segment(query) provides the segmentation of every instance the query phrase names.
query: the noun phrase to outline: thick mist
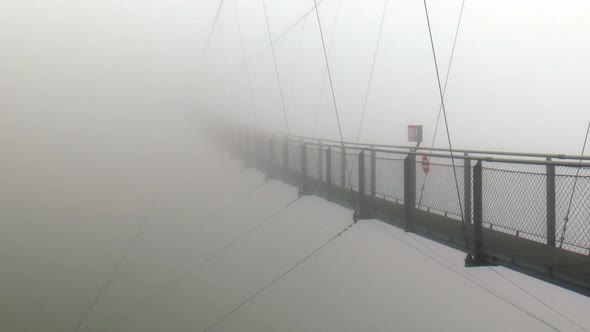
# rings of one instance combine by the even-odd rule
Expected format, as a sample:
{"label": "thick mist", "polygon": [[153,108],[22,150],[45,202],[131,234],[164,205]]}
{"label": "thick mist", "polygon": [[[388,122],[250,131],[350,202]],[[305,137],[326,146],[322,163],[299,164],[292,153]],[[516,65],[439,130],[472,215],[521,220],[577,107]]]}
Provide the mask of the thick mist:
{"label": "thick mist", "polygon": [[[590,12],[590,7],[584,1],[568,1],[559,4],[549,1],[523,2],[503,1],[491,3],[466,1],[446,95],[447,116],[455,147],[579,154],[589,116],[589,101],[584,92],[590,83],[587,78],[590,70],[584,61],[589,52],[586,21],[582,18]],[[431,143],[440,103],[438,88],[423,5],[420,1],[391,1],[388,5],[361,137],[365,141],[395,144],[406,144],[406,124],[425,124],[425,142]],[[364,2],[327,0],[319,6],[333,76],[336,99],[345,139],[356,140],[383,8],[383,1]],[[292,131],[299,135],[338,137],[330,90],[325,79],[325,67],[316,17],[314,11],[275,44],[278,68]],[[236,1],[254,94],[255,109],[262,127],[285,131],[279,92],[275,75],[268,39],[261,2]],[[232,98],[207,98],[210,108],[221,109],[234,119],[238,117],[245,123],[254,124],[253,115],[233,6],[227,5],[222,10],[219,27],[214,35],[207,62],[218,84]],[[462,1],[429,2],[429,8],[441,78],[444,82]],[[313,1],[296,3],[268,1],[270,26],[274,36],[279,36],[313,5]],[[442,121],[435,146],[447,147]]]}
{"label": "thick mist", "polygon": [[[352,212],[317,199],[282,217],[281,222],[197,273],[194,267],[297,196],[295,189],[269,180],[219,150],[204,133],[203,113],[251,127],[285,132],[286,128],[264,13],[261,1],[225,0],[209,43],[207,39],[219,2],[177,0],[29,1],[5,0],[0,3],[0,258],[0,331],[74,331],[80,322],[80,331],[177,331],[207,326],[234,306],[336,233],[347,223]],[[590,113],[590,70],[589,3],[584,1],[467,1],[445,99],[453,147],[579,154]],[[423,5],[420,1],[396,0],[388,4],[360,141],[406,145],[407,124],[424,124],[426,145],[432,138],[440,101]],[[313,1],[267,0],[269,23],[273,38],[284,35],[274,45],[287,116],[293,134],[331,138],[339,138],[315,11],[292,27],[313,5]],[[384,1],[323,0],[319,7],[344,139],[356,139]],[[339,291],[333,282],[339,275],[368,268],[378,272],[392,257],[381,256],[382,265],[357,256],[353,266],[343,263],[360,245],[378,238],[381,247],[365,249],[373,255],[397,250],[377,227],[368,225],[362,234],[351,237],[343,254],[332,253],[316,264],[325,268],[338,260],[329,280],[311,286],[338,318],[338,306],[359,296],[349,286],[358,280],[345,279],[341,285],[349,292],[346,299],[329,297]],[[444,82],[461,1],[429,1],[436,50]],[[267,298],[270,304],[259,312],[225,323],[237,330],[246,325],[256,332],[261,325],[273,331],[272,319],[267,326],[253,318],[277,304]],[[491,299],[485,307],[509,312],[507,321],[536,329],[537,324]],[[287,306],[275,316],[296,322],[289,305],[310,309],[309,299],[289,302],[279,292],[277,302]],[[387,320],[383,311],[393,297],[377,300],[363,298],[377,311],[365,310],[363,314]],[[379,293],[371,284],[387,285],[396,274],[389,270],[387,276],[365,281],[366,295]],[[441,320],[474,307],[475,296],[438,316]],[[161,301],[158,292],[188,275],[192,277]],[[586,299],[576,298],[575,316],[584,318]],[[358,329],[374,326],[364,318],[350,318]],[[447,147],[442,121],[435,146]],[[318,329],[326,325],[318,315],[305,327]],[[417,271],[424,276],[441,272],[431,265]],[[384,295],[409,295],[403,286]],[[487,330],[494,330],[495,319],[489,316]],[[297,284],[285,292],[300,295]],[[437,300],[457,295],[450,289]],[[427,291],[412,305],[421,306]],[[569,297],[559,299],[567,305]]]}

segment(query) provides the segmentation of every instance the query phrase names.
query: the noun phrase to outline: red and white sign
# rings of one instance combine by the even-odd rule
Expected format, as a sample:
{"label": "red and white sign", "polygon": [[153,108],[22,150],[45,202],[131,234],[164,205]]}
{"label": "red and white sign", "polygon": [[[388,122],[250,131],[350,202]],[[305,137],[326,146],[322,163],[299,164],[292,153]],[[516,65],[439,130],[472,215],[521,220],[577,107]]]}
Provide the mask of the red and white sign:
{"label": "red and white sign", "polygon": [[423,138],[423,132],[422,125],[408,125],[408,141],[413,142],[421,143]]}
{"label": "red and white sign", "polygon": [[430,169],[430,162],[428,157],[426,156],[422,156],[421,161],[422,169],[424,172],[425,173],[429,173]]}

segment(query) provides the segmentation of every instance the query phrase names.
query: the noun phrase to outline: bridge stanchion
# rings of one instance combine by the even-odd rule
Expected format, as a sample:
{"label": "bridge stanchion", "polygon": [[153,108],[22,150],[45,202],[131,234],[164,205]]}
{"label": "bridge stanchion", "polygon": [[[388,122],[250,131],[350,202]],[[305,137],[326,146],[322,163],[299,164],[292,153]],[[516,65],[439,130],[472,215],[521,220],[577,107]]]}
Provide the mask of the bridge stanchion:
{"label": "bridge stanchion", "polygon": [[[464,216],[464,220],[466,224],[472,224],[472,176],[471,159],[465,158],[464,161]],[[466,152],[464,156],[469,156]]]}
{"label": "bridge stanchion", "polygon": [[366,184],[366,179],[365,150],[361,150],[358,156],[358,163],[359,165],[358,170],[359,192],[357,205],[357,209],[353,215],[353,220],[356,222],[363,219],[367,219],[371,218],[366,205],[367,201]]}
{"label": "bridge stanchion", "polygon": [[[546,203],[547,225],[547,245],[554,247],[556,246],[556,182],[555,184],[556,176],[556,172],[555,165],[551,165],[547,164],[546,167]],[[551,161],[551,158],[547,158],[547,161]]]}
{"label": "bridge stanchion", "polygon": [[289,147],[290,149],[289,142],[290,144],[288,136],[287,138],[284,142],[283,157],[283,170],[282,175],[283,179],[282,180],[286,182],[288,177],[289,171]]}
{"label": "bridge stanchion", "polygon": [[371,169],[370,173],[371,189],[371,197],[374,198],[376,197],[376,152],[372,146],[371,149]]}
{"label": "bridge stanchion", "polygon": [[303,196],[308,194],[307,181],[307,146],[304,142],[301,147],[301,151],[302,155],[301,158],[301,186],[298,193],[299,197]]}
{"label": "bridge stanchion", "polygon": [[329,145],[326,151],[326,174],[325,179],[328,197],[329,198],[331,197],[332,191],[332,163],[331,152],[331,148]]}
{"label": "bridge stanchion", "polygon": [[346,165],[346,148],[343,146],[342,145],[341,152],[341,180],[341,186],[344,188],[346,188],[346,176],[347,172]]}
{"label": "bridge stanchion", "polygon": [[274,177],[276,159],[275,152],[275,145],[274,147],[275,138],[273,134],[269,139],[268,142],[268,157],[269,155],[267,166],[267,180]]}
{"label": "bridge stanchion", "polygon": [[360,216],[363,214],[364,207],[365,189],[365,181],[364,177],[365,169],[365,162],[364,158],[365,154],[365,150],[362,150],[358,156],[358,179],[359,191],[357,207],[357,211],[355,211],[355,215],[353,217],[354,221],[358,221]]}
{"label": "bridge stanchion", "polygon": [[254,131],[250,143],[254,145],[253,154],[254,162],[255,166],[254,167],[259,169],[262,162],[263,157],[261,151],[261,144],[260,146],[261,137],[260,133],[256,131]]}
{"label": "bridge stanchion", "polygon": [[404,199],[405,223],[405,232],[412,232],[414,229],[415,207],[416,205],[416,156],[413,154],[409,154],[404,161]]}
{"label": "bridge stanchion", "polygon": [[482,252],[483,228],[483,178],[482,173],[483,169],[481,159],[475,165],[473,169],[473,261],[478,262],[482,260],[483,253]]}
{"label": "bridge stanchion", "polygon": [[322,175],[323,167],[323,149],[322,142],[320,139],[318,142],[318,177],[319,181],[322,181],[323,173]]}

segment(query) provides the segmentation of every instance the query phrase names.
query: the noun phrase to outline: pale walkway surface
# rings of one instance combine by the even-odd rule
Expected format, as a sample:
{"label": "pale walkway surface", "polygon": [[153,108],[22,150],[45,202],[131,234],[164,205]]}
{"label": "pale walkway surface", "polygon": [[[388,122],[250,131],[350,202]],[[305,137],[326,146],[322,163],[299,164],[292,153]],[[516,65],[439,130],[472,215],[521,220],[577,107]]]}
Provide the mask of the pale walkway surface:
{"label": "pale walkway surface", "polygon": [[[65,145],[46,143],[51,152],[42,168],[32,163],[24,170],[14,158],[27,159],[27,155],[15,155],[2,175],[0,239],[0,331],[73,331],[108,278],[113,277],[82,325],[81,331],[204,331],[346,227],[352,220],[352,212],[316,197],[304,197],[262,225],[257,226],[297,197],[296,189],[276,181],[265,183],[263,175],[253,170],[244,170],[239,162],[201,143],[186,119],[174,119],[166,123],[154,121],[149,132],[136,132],[136,140],[103,142],[103,137],[88,138],[83,145],[72,141]],[[549,331],[553,330],[572,331],[581,330],[488,268],[463,269],[462,253],[376,221],[362,221],[213,327],[213,331],[512,331]],[[590,330],[590,299],[502,268],[495,269],[582,326]]]}

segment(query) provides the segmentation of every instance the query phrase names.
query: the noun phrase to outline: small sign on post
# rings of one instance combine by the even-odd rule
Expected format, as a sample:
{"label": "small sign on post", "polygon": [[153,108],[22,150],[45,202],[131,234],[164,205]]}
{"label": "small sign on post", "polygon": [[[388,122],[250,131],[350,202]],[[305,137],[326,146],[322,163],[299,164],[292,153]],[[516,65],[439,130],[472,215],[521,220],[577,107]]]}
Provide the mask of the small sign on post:
{"label": "small sign on post", "polygon": [[423,138],[423,130],[422,125],[408,125],[408,141],[411,142],[415,142],[419,144],[422,142]]}
{"label": "small sign on post", "polygon": [[428,174],[430,170],[430,162],[428,156],[424,155],[421,159],[421,163],[422,169],[425,174]]}

